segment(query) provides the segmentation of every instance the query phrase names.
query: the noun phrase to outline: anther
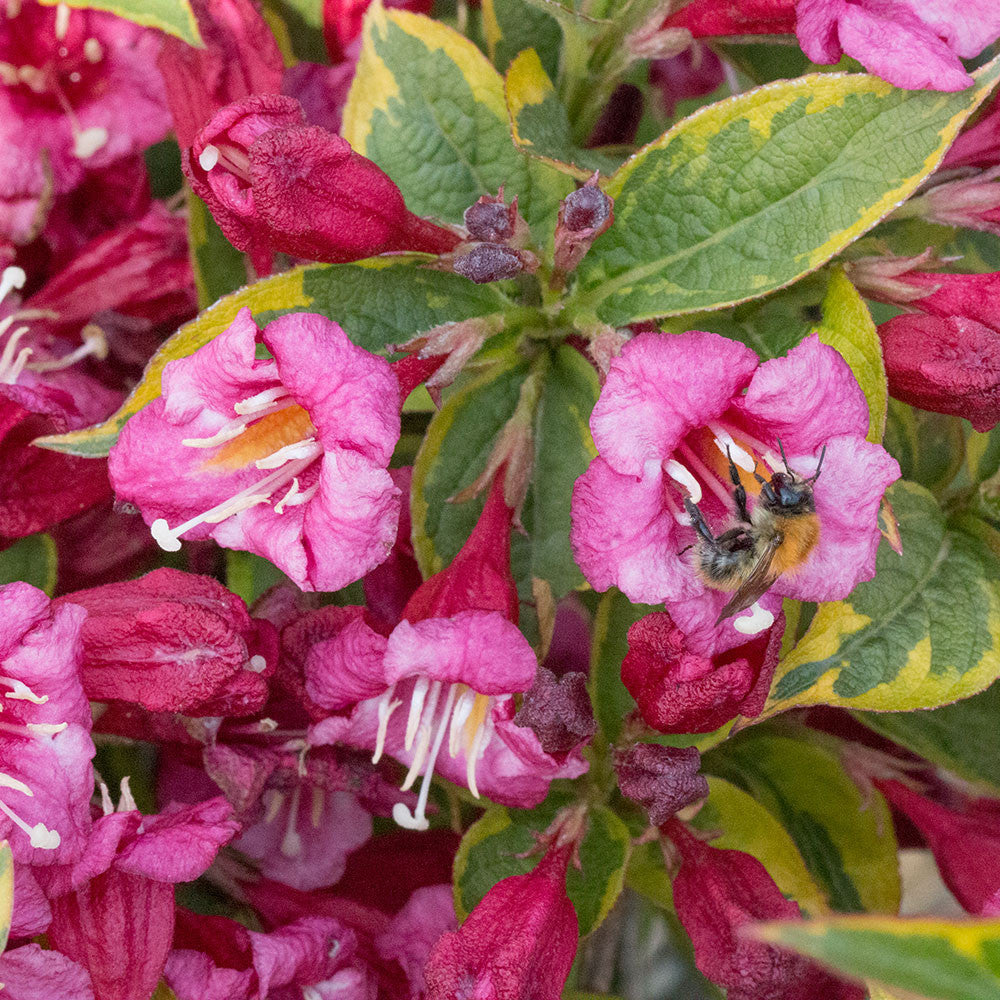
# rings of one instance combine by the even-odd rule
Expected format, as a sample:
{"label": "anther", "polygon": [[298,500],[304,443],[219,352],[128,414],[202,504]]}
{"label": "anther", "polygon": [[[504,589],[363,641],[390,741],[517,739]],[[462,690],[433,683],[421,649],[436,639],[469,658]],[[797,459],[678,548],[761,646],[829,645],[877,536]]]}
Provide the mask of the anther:
{"label": "anther", "polygon": [[301,784],[297,782],[292,792],[285,832],[280,845],[280,851],[285,857],[294,858],[301,855],[303,846],[301,836],[297,829],[297,819],[301,790]]}
{"label": "anther", "polygon": [[260,673],[266,669],[266,659],[262,655],[256,654],[250,658],[247,665],[247,669],[256,673]]}
{"label": "anther", "polygon": [[83,44],[83,53],[85,58],[89,63],[94,64],[100,62],[104,55],[102,46],[97,38],[91,37],[85,40]]}
{"label": "anther", "polygon": [[109,133],[107,129],[101,126],[93,126],[74,133],[73,155],[79,159],[88,159],[105,146],[109,140]]}
{"label": "anther", "polygon": [[199,164],[206,172],[210,171],[216,166],[219,161],[220,156],[218,148],[210,144],[208,144],[199,155],[198,160]]}
{"label": "anther", "polygon": [[70,17],[70,9],[68,5],[64,3],[57,4],[54,29],[56,39],[62,41],[66,36],[68,30]]}
{"label": "anther", "polygon": [[686,490],[692,502],[696,504],[702,500],[702,489],[694,475],[683,465],[675,459],[670,459],[664,465],[664,470],[667,475]]}
{"label": "anther", "polygon": [[383,754],[389,719],[392,714],[403,702],[398,699],[393,701],[393,695],[395,691],[395,684],[379,697],[377,712],[379,722],[376,739],[376,745],[372,760],[372,764],[377,764]]}
{"label": "anther", "polygon": [[11,691],[5,692],[4,697],[14,700],[19,700],[28,701],[34,704],[40,705],[45,704],[49,701],[48,695],[38,695],[27,685],[18,679],[5,676],[0,676],[0,683],[11,688]]}
{"label": "anther", "polygon": [[0,300],[1,302],[12,289],[22,289],[26,281],[26,273],[22,268],[15,266],[10,266],[5,268],[0,276]]}
{"label": "anther", "polygon": [[756,463],[752,455],[737,444],[730,433],[717,424],[709,422],[708,426],[714,436],[714,442],[719,451],[731,458],[734,464],[748,473],[753,473]]}
{"label": "anther", "polygon": [[746,635],[755,635],[768,629],[774,622],[774,615],[756,601],[749,609],[750,614],[733,619],[733,626],[740,633]]}

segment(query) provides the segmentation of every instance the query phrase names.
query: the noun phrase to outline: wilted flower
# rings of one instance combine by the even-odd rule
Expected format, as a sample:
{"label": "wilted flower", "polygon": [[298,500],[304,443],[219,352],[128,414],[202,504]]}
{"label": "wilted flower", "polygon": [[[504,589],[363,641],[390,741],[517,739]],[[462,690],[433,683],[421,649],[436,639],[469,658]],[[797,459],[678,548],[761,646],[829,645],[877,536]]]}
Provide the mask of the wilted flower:
{"label": "wilted flower", "polygon": [[[162,548],[179,550],[181,538],[213,538],[225,547],[253,551],[271,560],[302,588],[333,591],[359,578],[387,556],[393,543],[399,511],[398,492],[386,469],[399,434],[398,385],[386,361],[353,345],[337,324],[317,315],[297,313],[274,319],[262,334],[244,308],[228,329],[190,356],[167,364],[163,374],[163,394],[128,421],[109,458],[109,469],[118,497],[137,505]],[[263,341],[274,360],[255,360],[256,346]]]}
{"label": "wilted flower", "polygon": [[596,590],[617,586],[633,601],[651,603],[699,598],[719,612],[728,595],[706,589],[683,552],[696,538],[682,507],[686,498],[698,504],[713,529],[720,532],[736,518],[726,457],[730,455],[749,494],[760,490],[751,473],[763,471],[764,479],[786,468],[778,452],[783,447],[790,468],[804,477],[815,473],[823,453],[822,476],[815,482],[815,502],[821,537],[804,564],[778,578],[772,592],[802,600],[824,601],[845,598],[858,582],[872,577],[880,534],[876,515],[884,491],[899,475],[898,463],[880,446],[865,440],[870,419],[865,397],[843,357],[811,335],[784,357],[761,363],[750,348],[714,334],[694,331],[679,335],[644,333],[629,341],[610,366],[609,375],[589,422],[599,454],[574,487],[571,536],[577,563]]}
{"label": "wilted flower", "polygon": [[596,722],[586,685],[586,674],[576,671],[567,672],[558,678],[543,666],[539,666],[534,684],[524,695],[521,707],[514,719],[515,724],[531,729],[538,738],[543,750],[550,754],[566,754],[578,748],[592,737],[596,730]]}
{"label": "wilted flower", "polygon": [[614,765],[622,794],[640,804],[648,812],[650,824],[661,826],[679,810],[707,796],[709,788],[706,778],[698,773],[700,765],[700,754],[695,747],[676,748],[652,744],[637,743],[626,749],[616,750],[614,757]]}

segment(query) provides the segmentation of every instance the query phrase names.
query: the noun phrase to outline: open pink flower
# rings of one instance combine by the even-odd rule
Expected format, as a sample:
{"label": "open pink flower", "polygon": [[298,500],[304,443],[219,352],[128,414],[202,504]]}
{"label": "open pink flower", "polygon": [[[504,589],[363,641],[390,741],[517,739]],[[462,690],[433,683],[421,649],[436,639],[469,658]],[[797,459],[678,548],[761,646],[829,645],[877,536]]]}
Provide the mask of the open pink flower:
{"label": "open pink flower", "polygon": [[0,222],[4,236],[21,242],[38,229],[38,214],[45,193],[63,194],[81,182],[88,170],[105,167],[163,138],[169,126],[162,81],[152,65],[160,42],[156,33],[107,13],[56,8],[29,1],[8,7],[0,22]]}
{"label": "open pink flower", "polygon": [[[899,466],[881,446],[865,441],[870,417],[864,396],[843,357],[812,335],[784,356],[761,364],[749,347],[710,333],[692,331],[678,336],[644,332],[628,343],[614,362],[589,422],[599,454],[574,487],[571,536],[577,563],[597,591],[616,585],[634,602],[655,603],[703,597],[718,612],[728,595],[705,588],[684,551],[696,538],[682,507],[686,497],[698,504],[716,535],[736,519],[727,462],[727,448],[751,497],[759,488],[751,474],[755,470],[766,478],[784,469],[779,442],[793,471],[803,476],[813,475],[826,449],[813,497],[821,528],[819,542],[802,565],[777,579],[772,592],[802,600],[823,601],[845,598],[859,581],[872,577],[880,534],[876,515],[885,488],[899,476]],[[734,639],[732,624],[722,623]]]}
{"label": "open pink flower", "polygon": [[70,861],[82,852],[90,824],[89,802],[94,788],[91,761],[95,751],[90,736],[90,712],[80,680],[80,630],[86,612],[70,604],[54,609],[45,593],[25,583],[12,583],[0,589],[0,684],[3,697],[2,726],[0,730],[0,769],[3,779],[0,800],[0,836],[10,842],[16,862],[44,866]]}
{"label": "open pink flower", "polygon": [[[189,357],[169,363],[163,372],[163,395],[130,419],[109,458],[109,469],[118,497],[138,506],[160,545],[169,550],[180,549],[180,540],[211,537],[225,547],[252,551],[272,561],[303,589],[333,591],[352,582],[386,558],[394,541],[399,511],[399,494],[386,469],[399,434],[398,383],[385,361],[353,345],[337,324],[318,315],[298,313],[277,318],[261,333],[245,308],[227,330]],[[274,359],[255,360],[255,350],[262,341]]]}
{"label": "open pink flower", "polygon": [[578,749],[556,757],[545,752],[533,730],[515,724],[514,694],[531,688],[538,668],[533,650],[511,619],[517,615],[517,594],[509,567],[511,511],[503,498],[502,471],[496,476],[478,525],[450,566],[426,581],[408,601],[403,618],[386,639],[358,615],[314,646],[305,664],[306,692],[315,703],[334,713],[351,707],[350,715],[332,715],[312,727],[309,740],[316,744],[340,742],[373,750],[376,763],[386,752],[410,767],[402,787],[405,791],[424,775],[415,814],[403,802],[394,807],[393,816],[400,825],[426,830],[426,806],[434,772],[501,803],[529,808],[542,800],[553,778],[578,776],[588,768]]}
{"label": "open pink flower", "polygon": [[963,90],[974,82],[959,59],[975,57],[1000,34],[1000,7],[992,0],[796,0],[796,31],[803,50],[815,62],[823,64],[836,63],[846,53],[859,61],[867,69],[897,86],[909,89]]}

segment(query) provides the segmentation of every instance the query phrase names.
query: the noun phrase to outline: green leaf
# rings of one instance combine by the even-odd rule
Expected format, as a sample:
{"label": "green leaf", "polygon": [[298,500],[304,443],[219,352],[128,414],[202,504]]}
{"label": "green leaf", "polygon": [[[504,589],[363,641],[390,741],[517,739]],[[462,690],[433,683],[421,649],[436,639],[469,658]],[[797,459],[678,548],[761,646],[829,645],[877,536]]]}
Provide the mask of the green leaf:
{"label": "green leaf", "polygon": [[105,10],[140,25],[161,30],[199,48],[204,46],[192,8],[188,0],[39,0],[45,5],[54,6],[61,2],[72,8]]}
{"label": "green leaf", "polygon": [[875,443],[881,443],[886,426],[888,389],[880,341],[875,324],[865,302],[839,266],[832,271],[826,296],[822,304],[823,322],[816,330],[821,341],[837,350],[849,365],[868,402],[870,417],[867,439]]}
{"label": "green leaf", "polygon": [[35,534],[18,540],[0,553],[0,585],[21,581],[34,585],[51,596],[55,589],[57,574],[57,553],[55,543],[48,534]]}
{"label": "green leaf", "polygon": [[513,60],[506,74],[505,92],[513,139],[518,148],[560,171],[584,181],[598,169],[605,174],[611,173],[618,168],[620,161],[596,151],[579,149],[574,145],[568,113],[560,101],[535,49],[529,47]]}
{"label": "green leaf", "polygon": [[883,540],[879,547],[875,579],[859,584],[847,600],[822,604],[800,642],[779,663],[764,716],[801,705],[826,704],[880,711],[904,711],[946,704],[985,689],[1000,673],[1000,565],[978,538],[947,524],[932,494],[915,484],[900,482],[887,493],[899,524],[903,550],[901,557]]}
{"label": "green leaf", "polygon": [[188,356],[228,328],[241,308],[250,308],[260,325],[287,312],[304,311],[322,314],[338,322],[355,343],[368,350],[381,351],[394,342],[402,342],[437,325],[502,311],[506,300],[493,285],[475,285],[460,276],[421,267],[425,257],[392,256],[375,258],[351,264],[316,264],[299,267],[255,283],[221,299],[183,327],[161,346],[148,364],[141,381],[116,413],[95,427],[37,439],[37,443],[53,450],[91,457],[107,455],[126,421],[160,394],[161,374],[167,362]]}
{"label": "green leaf", "polygon": [[757,925],[753,933],[764,940],[800,951],[850,976],[862,978],[930,1000],[995,1000],[1000,994],[1000,921],[861,916],[857,917],[831,917],[803,922],[776,922]]}
{"label": "green leaf", "polygon": [[538,53],[545,73],[551,78],[558,73],[562,33],[558,22],[545,11],[524,0],[482,0],[483,26],[490,58],[500,72],[505,73],[513,59],[525,49],[532,48]]}
{"label": "green leaf", "polygon": [[916,409],[898,400],[890,400],[883,444],[900,464],[902,478],[915,482],[938,494],[952,482],[961,467],[965,445],[961,418]]}
{"label": "green leaf", "polygon": [[[590,413],[600,391],[592,366],[575,350],[563,344],[550,352],[541,367],[537,408],[532,424],[535,453],[532,477],[521,518],[526,534],[515,533],[512,539],[512,569],[523,592],[531,593],[531,579],[547,580],[556,600],[584,582],[569,545],[570,503],[573,485],[595,455],[588,424]],[[529,365],[512,355],[451,393],[441,410],[432,419],[415,463],[411,502],[415,552],[425,576],[442,570],[456,555],[477,521],[485,496],[458,504],[446,501],[471,483],[485,468],[496,438],[517,407]]]}
{"label": "green leaf", "polygon": [[984,691],[969,698],[933,710],[889,713],[857,712],[854,716],[866,726],[915,753],[973,782],[988,782],[1000,791],[1000,727],[996,724],[1000,716],[1000,683],[994,683]]}
{"label": "green leaf", "polygon": [[771,812],[751,795],[729,782],[715,776],[708,776],[710,795],[690,823],[710,836],[720,832],[722,836],[713,836],[711,846],[721,849],[740,850],[757,858],[765,867],[784,895],[793,899],[808,913],[823,913],[827,908],[825,895],[811,875],[792,837]]}
{"label": "green leaf", "polygon": [[828,897],[831,906],[838,911],[897,911],[900,889],[896,857],[896,845],[889,809],[876,791],[863,795],[847,775],[833,744],[808,731],[786,728],[752,727],[703,756],[703,769],[740,787],[775,816],[794,841],[810,873]]}
{"label": "green leaf", "polygon": [[[523,856],[537,846],[537,834],[542,833],[554,818],[559,806],[548,802],[531,811],[510,810],[497,806],[491,808],[467,831],[457,852],[454,867],[454,889],[456,913],[462,921],[494,885],[503,878],[529,872],[537,866],[541,855]],[[595,930],[608,914],[623,886],[631,839],[623,822],[610,809],[598,807],[588,812],[587,829],[579,848],[580,869],[570,864],[567,876],[567,892],[577,914],[581,936]]]}
{"label": "green leaf", "polygon": [[673,314],[721,307],[766,294],[819,267],[872,226],[912,192],[937,165],[962,124],[990,92],[1000,74],[1000,60],[979,69],[976,86],[957,94],[900,90],[871,75],[818,74],[770,85],[710,106],[683,121],[630,159],[605,185],[615,202],[616,224],[597,240],[579,267],[574,299],[567,307],[568,318],[582,324],[598,319],[614,326]]}
{"label": "green leaf", "polygon": [[460,224],[464,211],[483,194],[495,195],[502,184],[508,198],[517,195],[521,212],[532,227],[539,243],[546,243],[554,229],[559,202],[573,188],[570,179],[518,151],[511,141],[502,78],[473,43],[438,21],[399,10],[386,10],[377,4],[369,7],[357,70],[344,111],[342,134],[354,147],[382,167],[400,187],[411,212]]}
{"label": "green leaf", "polygon": [[204,309],[224,296],[233,292],[247,284],[246,258],[226,238],[203,201],[189,191],[188,198],[188,225],[189,249],[198,297],[199,308]]}
{"label": "green leaf", "polygon": [[269,589],[280,583],[286,582],[288,578],[269,561],[252,553],[233,550],[225,550],[226,576],[226,585],[228,589],[243,599],[247,605],[251,605]]}
{"label": "green leaf", "polygon": [[9,934],[12,917],[14,889],[14,867],[11,849],[7,841],[2,841],[0,845],[0,953],[5,949]]}
{"label": "green leaf", "polygon": [[329,58],[323,35],[323,0],[264,0],[263,9],[264,16],[276,39],[287,64],[291,65],[297,60],[326,63]]}

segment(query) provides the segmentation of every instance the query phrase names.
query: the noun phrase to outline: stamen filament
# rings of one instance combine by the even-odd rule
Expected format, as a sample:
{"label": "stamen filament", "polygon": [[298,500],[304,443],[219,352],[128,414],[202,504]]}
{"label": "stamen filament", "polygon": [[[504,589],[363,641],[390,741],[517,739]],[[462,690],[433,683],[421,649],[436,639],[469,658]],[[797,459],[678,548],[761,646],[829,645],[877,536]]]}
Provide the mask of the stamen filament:
{"label": "stamen filament", "polygon": [[233,409],[239,415],[257,414],[260,410],[269,409],[279,400],[288,396],[289,392],[283,384],[268,389],[235,403]]}
{"label": "stamen filament", "polygon": [[312,436],[303,440],[284,446],[276,451],[260,459],[256,460],[255,464],[258,469],[265,470],[279,468],[289,462],[303,457],[315,455],[316,440]]}
{"label": "stamen filament", "polygon": [[405,732],[404,745],[405,750],[409,751],[412,747],[423,712],[424,703],[430,683],[429,677],[421,676],[417,679],[412,693],[410,709]]}
{"label": "stamen filament", "polygon": [[296,783],[292,792],[285,832],[280,845],[280,851],[285,857],[294,858],[299,856],[302,852],[302,839],[297,829],[297,820],[301,791],[301,783]]}
{"label": "stamen filament", "polygon": [[31,827],[1,800],[0,809],[21,829],[28,835],[30,844],[33,848],[51,850],[57,849],[62,841],[59,833],[46,827],[41,821]]}
{"label": "stamen filament", "polygon": [[430,695],[419,729],[414,757],[406,778],[401,787],[403,791],[408,790],[422,771],[427,757],[432,735],[432,727],[441,689],[441,681],[434,681],[431,687]]}
{"label": "stamen filament", "polygon": [[403,702],[398,699],[393,701],[392,697],[395,691],[395,683],[380,696],[377,711],[379,722],[376,739],[376,745],[372,760],[372,764],[377,764],[383,754],[389,719],[392,714]]}
{"label": "stamen filament", "polygon": [[0,675],[0,683],[11,688],[13,690],[4,693],[4,697],[14,700],[23,700],[31,702],[38,705],[46,704],[49,699],[48,695],[38,695],[27,685],[18,679]]}
{"label": "stamen filament", "polygon": [[468,719],[477,696],[476,692],[467,688],[459,697],[452,715],[449,736],[449,756],[455,758],[461,748],[462,731]]}

